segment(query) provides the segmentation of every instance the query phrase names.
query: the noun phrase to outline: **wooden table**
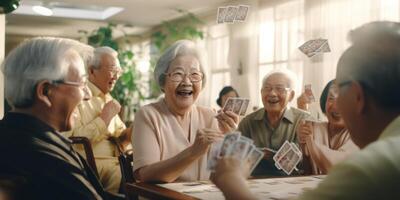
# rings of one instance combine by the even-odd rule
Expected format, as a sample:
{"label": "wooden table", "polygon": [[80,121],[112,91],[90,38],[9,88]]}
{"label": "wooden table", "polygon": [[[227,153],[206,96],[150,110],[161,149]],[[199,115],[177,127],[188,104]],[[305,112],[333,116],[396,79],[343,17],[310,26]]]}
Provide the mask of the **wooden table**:
{"label": "wooden table", "polygon": [[145,183],[128,183],[126,187],[126,190],[130,198],[138,195],[149,199],[158,199],[173,200],[177,199],[186,200],[195,200],[199,199],[188,195],[159,186],[155,184]]}
{"label": "wooden table", "polygon": [[[224,199],[222,194],[213,184],[202,181],[201,182],[181,183],[159,184],[141,183],[127,184],[126,190],[130,197],[137,195],[150,199],[167,199],[171,200],[176,199],[188,200],[203,199]],[[260,198],[265,199],[272,198],[272,196],[276,197],[276,195],[284,195],[292,193],[291,195],[298,195],[300,189],[304,189],[305,188],[310,189],[316,186],[325,176],[305,176],[301,177],[278,178],[258,179],[253,179],[248,181],[252,192],[258,194]],[[201,188],[205,188],[203,192]]]}

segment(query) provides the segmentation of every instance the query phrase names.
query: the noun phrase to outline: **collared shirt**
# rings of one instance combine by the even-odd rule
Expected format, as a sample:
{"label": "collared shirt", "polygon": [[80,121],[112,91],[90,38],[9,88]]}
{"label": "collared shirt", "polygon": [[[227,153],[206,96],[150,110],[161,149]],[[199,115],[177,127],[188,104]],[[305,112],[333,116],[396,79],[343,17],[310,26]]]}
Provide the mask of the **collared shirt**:
{"label": "collared shirt", "polygon": [[400,149],[400,116],[399,116],[387,126],[380,136],[378,140],[370,144],[360,151],[355,153],[345,161],[335,166],[329,173],[325,180],[320,183],[316,189],[304,193],[299,199],[310,200],[316,200],[339,199],[343,200],[370,199],[400,199],[400,159],[399,155]]}
{"label": "collared shirt", "polygon": [[6,114],[5,118],[0,121],[0,180],[6,178],[7,181],[22,180],[20,185],[16,184],[26,193],[22,194],[17,194],[22,197],[27,196],[20,199],[102,199],[106,196],[104,191],[94,174],[83,159],[72,149],[71,142],[45,123],[34,117],[26,114],[10,112]]}
{"label": "collared shirt", "polygon": [[[239,124],[238,129],[242,134],[242,135],[251,138],[254,142],[255,147],[265,147],[277,150],[281,147],[286,140],[297,143],[296,129],[301,119],[309,117],[308,113],[299,109],[294,108],[290,108],[286,109],[283,115],[281,120],[276,128],[270,126],[267,118],[267,114],[264,108],[262,108],[245,117]],[[255,170],[253,175],[283,175],[283,173],[277,170],[273,163],[272,158],[270,161],[262,160]]]}
{"label": "collared shirt", "polygon": [[66,132],[62,134],[65,136],[83,136],[88,138],[91,142],[95,158],[110,158],[116,156],[117,148],[115,144],[108,139],[111,137],[119,137],[121,133],[126,127],[118,115],[114,116],[107,127],[105,123],[101,117],[99,116],[105,104],[110,101],[115,101],[110,94],[105,94],[91,82],[88,82],[88,86],[92,93],[92,97],[89,101],[84,101],[78,106],[76,111],[77,116],[75,119],[74,127],[72,131]]}

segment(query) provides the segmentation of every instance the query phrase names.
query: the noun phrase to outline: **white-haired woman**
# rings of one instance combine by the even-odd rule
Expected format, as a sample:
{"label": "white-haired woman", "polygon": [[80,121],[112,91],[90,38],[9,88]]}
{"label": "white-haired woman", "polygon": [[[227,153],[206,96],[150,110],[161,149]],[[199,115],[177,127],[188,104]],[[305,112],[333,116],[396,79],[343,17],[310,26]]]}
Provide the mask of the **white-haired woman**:
{"label": "white-haired woman", "polygon": [[209,172],[206,168],[207,160],[207,153],[211,144],[217,140],[222,138],[224,133],[236,128],[239,118],[237,115],[231,112],[221,112],[216,116],[215,112],[211,109],[195,105],[198,96],[205,84],[203,53],[199,50],[193,42],[186,40],[176,41],[171,47],[169,47],[158,61],[154,73],[155,78],[165,94],[165,97],[158,102],[142,107],[135,116],[134,127],[132,138],[134,150],[134,174],[137,179],[141,181],[159,181],[163,182],[182,181],[204,180],[209,178]]}

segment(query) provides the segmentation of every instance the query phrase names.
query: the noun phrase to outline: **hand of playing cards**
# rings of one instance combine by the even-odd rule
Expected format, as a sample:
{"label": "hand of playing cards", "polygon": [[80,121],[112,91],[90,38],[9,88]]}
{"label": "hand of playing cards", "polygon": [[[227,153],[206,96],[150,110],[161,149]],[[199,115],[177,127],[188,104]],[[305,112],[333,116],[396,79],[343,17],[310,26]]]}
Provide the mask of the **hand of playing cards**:
{"label": "hand of playing cards", "polygon": [[250,100],[247,98],[240,98],[236,97],[232,98],[231,96],[226,102],[223,108],[223,111],[231,111],[238,115],[244,116],[246,113]]}
{"label": "hand of playing cards", "polygon": [[302,159],[302,154],[296,144],[285,141],[285,142],[277,152],[273,158],[275,162],[275,166],[279,169],[284,171],[287,175],[289,175],[295,170],[297,165]]}
{"label": "hand of playing cards", "polygon": [[316,39],[310,40],[305,43],[299,47],[299,50],[309,57],[312,57],[320,53],[324,53],[329,52],[331,51],[327,39],[323,39],[319,38],[321,39]]}
{"label": "hand of playing cards", "polygon": [[309,84],[305,85],[305,87],[304,92],[306,96],[308,99],[309,103],[311,102],[315,102],[315,98],[312,91],[311,86],[311,84]]}
{"label": "hand of playing cards", "polygon": [[241,136],[241,132],[233,132],[226,135],[223,141],[218,142],[213,144],[211,147],[207,164],[207,169],[211,171],[215,171],[215,167],[219,158],[228,157],[234,157],[238,159],[238,160],[242,160],[242,163],[248,164],[249,168],[249,173],[251,173],[263,157],[264,153],[256,148],[253,144],[252,140],[246,137]]}

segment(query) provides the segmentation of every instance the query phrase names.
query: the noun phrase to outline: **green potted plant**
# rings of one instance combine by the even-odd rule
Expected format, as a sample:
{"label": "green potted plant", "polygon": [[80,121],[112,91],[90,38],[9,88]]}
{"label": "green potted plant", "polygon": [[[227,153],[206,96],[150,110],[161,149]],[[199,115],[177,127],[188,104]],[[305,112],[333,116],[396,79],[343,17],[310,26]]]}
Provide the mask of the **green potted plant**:
{"label": "green potted plant", "polygon": [[[86,31],[80,31],[86,38],[88,44],[94,47],[104,46],[108,46],[116,50],[119,54],[118,58],[120,63],[123,70],[123,73],[117,82],[114,88],[111,92],[111,95],[122,105],[122,109],[120,114],[122,119],[127,122],[133,119],[133,115],[135,110],[140,104],[144,97],[138,88],[139,75],[136,69],[135,63],[133,62],[134,58],[134,55],[132,51],[121,48],[117,41],[113,37],[113,32],[116,28],[115,24],[110,23],[107,26],[101,27],[89,33]],[[129,40],[124,40],[125,42],[129,44]]]}
{"label": "green potted plant", "polygon": [[[155,54],[152,55],[150,63],[152,72],[159,57],[164,51],[168,47],[176,41],[178,40],[185,39],[193,40],[200,39],[204,39],[204,32],[199,27],[205,23],[192,13],[179,9],[175,10],[184,16],[176,20],[170,21],[163,21],[160,27],[159,31],[154,32],[151,36],[152,43],[153,43],[156,50]],[[150,83],[151,93],[150,97],[155,98],[159,96],[161,91],[154,79],[151,79]]]}

